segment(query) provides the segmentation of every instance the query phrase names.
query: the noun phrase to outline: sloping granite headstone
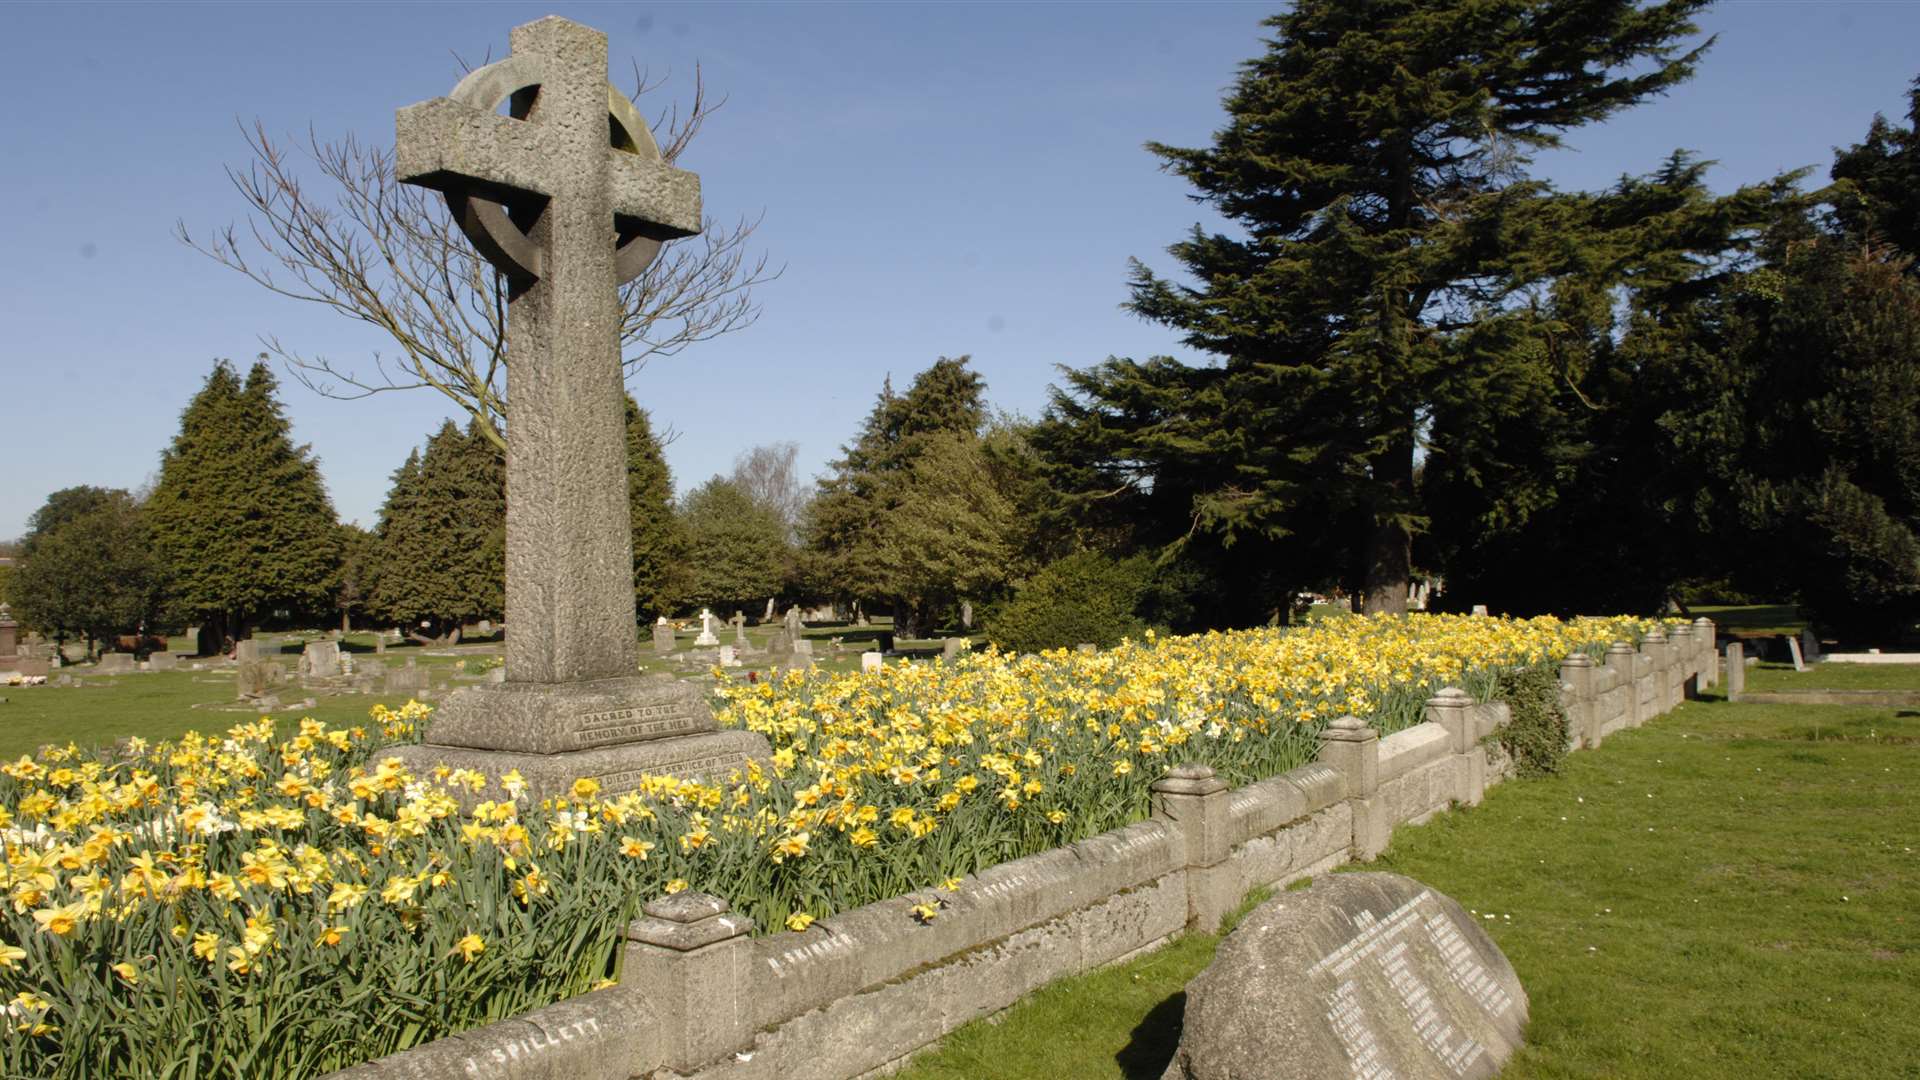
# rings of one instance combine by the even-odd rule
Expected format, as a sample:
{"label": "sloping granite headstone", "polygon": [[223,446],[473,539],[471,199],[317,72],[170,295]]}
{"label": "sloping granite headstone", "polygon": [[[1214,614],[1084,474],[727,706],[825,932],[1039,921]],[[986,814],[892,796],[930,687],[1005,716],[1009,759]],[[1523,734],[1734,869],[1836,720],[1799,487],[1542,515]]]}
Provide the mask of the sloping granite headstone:
{"label": "sloping granite headstone", "polygon": [[1383,872],[1321,876],[1309,890],[1282,893],[1255,910],[1223,940],[1211,965],[1189,985],[1180,1045],[1162,1080],[1383,1080],[1471,1080],[1493,1076],[1521,1043],[1529,1004],[1516,974],[1494,942],[1456,902],[1413,879]]}

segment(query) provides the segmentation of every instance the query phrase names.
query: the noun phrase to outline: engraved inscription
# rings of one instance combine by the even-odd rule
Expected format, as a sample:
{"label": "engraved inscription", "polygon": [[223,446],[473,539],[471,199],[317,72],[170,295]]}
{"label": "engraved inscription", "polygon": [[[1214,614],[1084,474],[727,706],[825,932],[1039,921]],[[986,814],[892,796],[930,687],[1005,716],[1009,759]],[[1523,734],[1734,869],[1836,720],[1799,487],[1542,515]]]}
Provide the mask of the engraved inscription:
{"label": "engraved inscription", "polygon": [[1392,1074],[1380,1060],[1377,1040],[1366,1019],[1352,971],[1367,960],[1376,964],[1398,999],[1413,1030],[1424,1045],[1452,1075],[1461,1076],[1487,1053],[1486,1047],[1446,1019],[1435,1002],[1431,989],[1409,959],[1416,936],[1423,932],[1443,962],[1451,982],[1491,1015],[1502,1016],[1514,1007],[1510,996],[1487,972],[1460,931],[1443,911],[1431,910],[1431,891],[1425,891],[1381,917],[1364,910],[1351,916],[1357,935],[1326,955],[1308,971],[1310,976],[1328,976],[1338,981],[1326,998],[1327,1016],[1350,1060],[1354,1080],[1384,1080]]}
{"label": "engraved inscription", "polygon": [[1353,1076],[1358,1080],[1394,1080],[1395,1074],[1381,1059],[1377,1038],[1366,1022],[1365,1012],[1358,999],[1355,982],[1346,980],[1339,984],[1334,993],[1328,998],[1329,1008],[1327,1015],[1342,1045],[1353,1064]]}
{"label": "engraved inscription", "polygon": [[646,777],[706,778],[742,765],[746,759],[743,753],[731,752],[674,762],[664,762],[655,768],[623,770],[604,774],[598,777],[604,795],[614,795],[637,789]]}
{"label": "engraved inscription", "polygon": [[704,724],[689,702],[667,702],[653,705],[636,706],[579,714],[574,717],[574,740],[577,747],[584,748],[619,743],[662,738],[708,730],[711,724]]}
{"label": "engraved inscription", "polygon": [[560,1026],[550,1033],[537,1033],[530,1037],[510,1039],[479,1056],[468,1056],[463,1063],[465,1075],[480,1080],[493,1077],[505,1077],[516,1074],[521,1063],[544,1057],[552,1050],[580,1039],[599,1038],[600,1026],[598,1019],[590,1017],[569,1025]]}

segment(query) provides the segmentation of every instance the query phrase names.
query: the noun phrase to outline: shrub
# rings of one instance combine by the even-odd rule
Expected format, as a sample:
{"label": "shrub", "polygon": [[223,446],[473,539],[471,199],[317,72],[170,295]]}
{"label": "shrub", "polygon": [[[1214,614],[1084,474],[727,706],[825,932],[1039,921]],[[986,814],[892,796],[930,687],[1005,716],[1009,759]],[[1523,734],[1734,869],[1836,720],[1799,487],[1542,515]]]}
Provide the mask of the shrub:
{"label": "shrub", "polygon": [[1053,562],[1020,587],[1012,599],[988,617],[985,628],[989,640],[1003,649],[1015,652],[1033,652],[1088,643],[1110,648],[1125,638],[1139,638],[1147,628],[1136,612],[1149,586],[1150,565],[1143,556],[1119,561],[1098,552],[1082,552]]}
{"label": "shrub", "polygon": [[1557,774],[1567,752],[1569,733],[1568,719],[1561,700],[1561,687],[1557,665],[1544,664],[1499,672],[1494,697],[1508,704],[1512,717],[1499,736],[1501,744],[1514,761],[1517,775],[1530,778]]}

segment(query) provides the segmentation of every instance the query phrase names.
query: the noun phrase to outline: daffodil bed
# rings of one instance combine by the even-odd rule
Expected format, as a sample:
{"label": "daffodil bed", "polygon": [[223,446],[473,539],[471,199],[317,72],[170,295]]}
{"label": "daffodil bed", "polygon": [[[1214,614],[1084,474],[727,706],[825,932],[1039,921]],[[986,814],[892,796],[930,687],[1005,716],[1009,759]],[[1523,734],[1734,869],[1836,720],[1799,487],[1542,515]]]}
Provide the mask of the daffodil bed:
{"label": "daffodil bed", "polygon": [[310,1076],[578,994],[614,978],[620,933],[644,899],[693,887],[726,897],[769,932],[803,932],[815,918],[917,889],[948,887],[979,869],[1142,819],[1151,782],[1177,761],[1205,760],[1237,786],[1310,760],[1323,722],[1353,712],[1388,733],[1417,722],[1426,696],[1449,683],[1488,697],[1496,673],[1640,638],[1652,624],[1633,619],[1527,620],[1420,615],[1400,618],[1337,618],[1294,630],[1258,630],[1134,642],[1101,654],[973,655],[952,664],[901,665],[876,673],[716,683],[719,721],[766,733],[776,750],[772,768],[749,767],[716,784],[656,778],[614,797],[583,779],[569,800],[482,802],[464,812],[455,793],[476,775],[411,776],[381,749],[416,737],[427,707],[375,708],[371,725],[340,730],[309,720],[281,733],[268,720],[107,756],[67,746],[0,767],[0,839],[7,904],[0,914],[0,993],[9,999],[3,1062],[7,1076]]}

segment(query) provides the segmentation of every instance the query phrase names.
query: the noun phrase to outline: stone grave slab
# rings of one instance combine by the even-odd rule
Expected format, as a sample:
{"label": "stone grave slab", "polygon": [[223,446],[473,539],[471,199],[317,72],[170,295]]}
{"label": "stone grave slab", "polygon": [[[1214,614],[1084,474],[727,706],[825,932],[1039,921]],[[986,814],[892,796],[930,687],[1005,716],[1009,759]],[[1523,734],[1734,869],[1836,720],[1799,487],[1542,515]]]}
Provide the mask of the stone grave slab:
{"label": "stone grave slab", "polygon": [[148,661],[148,669],[152,671],[159,671],[174,670],[178,665],[178,657],[170,652],[155,652],[150,655]]}
{"label": "stone grave slab", "polygon": [[1796,672],[1803,672],[1807,670],[1805,659],[1803,655],[1800,638],[1796,635],[1786,635],[1785,639],[1789,650],[1791,660]]}
{"label": "stone grave slab", "polygon": [[101,655],[95,666],[94,674],[123,674],[137,670],[137,663],[133,654],[116,652]]}
{"label": "stone grave slab", "polygon": [[675,638],[673,628],[663,616],[652,627],[652,642],[653,650],[656,656],[669,656],[675,649]]}
{"label": "stone grave slab", "polygon": [[1394,1078],[1401,1080],[1476,1080],[1493,1076],[1522,1043],[1529,1002],[1513,968],[1476,920],[1451,899],[1413,879],[1385,872],[1322,875],[1308,890],[1282,893],[1255,910],[1223,940],[1212,964],[1188,986],[1181,1044],[1161,1080],[1308,1080]]}

